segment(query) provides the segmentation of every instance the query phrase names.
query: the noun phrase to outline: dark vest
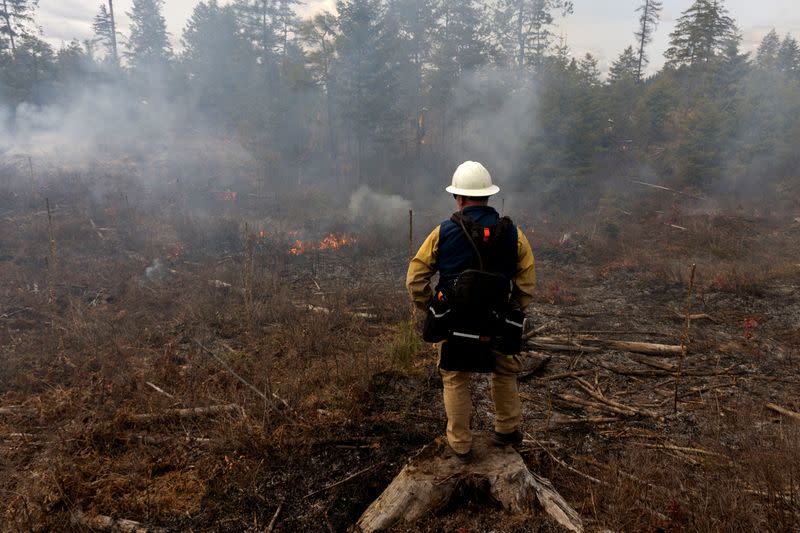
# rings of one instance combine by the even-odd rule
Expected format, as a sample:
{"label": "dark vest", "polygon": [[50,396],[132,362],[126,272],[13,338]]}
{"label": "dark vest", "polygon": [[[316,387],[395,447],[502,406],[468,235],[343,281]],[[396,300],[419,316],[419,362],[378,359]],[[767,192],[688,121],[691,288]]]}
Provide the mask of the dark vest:
{"label": "dark vest", "polygon": [[[478,268],[473,248],[460,225],[448,219],[440,225],[438,256],[437,266],[440,276],[436,291],[449,287],[465,269]],[[505,236],[501,248],[501,257],[495,259],[496,268],[492,270],[510,280],[515,276],[517,265],[517,250],[518,240],[516,226],[512,226]],[[495,209],[489,206],[467,206],[462,212],[478,224],[487,227],[494,226],[499,221],[499,215]]]}

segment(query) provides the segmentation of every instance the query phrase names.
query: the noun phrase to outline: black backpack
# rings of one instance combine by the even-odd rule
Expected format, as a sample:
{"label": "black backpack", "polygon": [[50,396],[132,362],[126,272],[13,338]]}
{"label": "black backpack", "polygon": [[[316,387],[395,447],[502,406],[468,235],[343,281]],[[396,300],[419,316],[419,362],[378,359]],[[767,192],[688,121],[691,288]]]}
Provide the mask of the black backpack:
{"label": "black backpack", "polygon": [[517,353],[520,349],[524,313],[512,309],[511,302],[513,282],[499,272],[509,232],[515,228],[509,217],[501,217],[494,226],[482,226],[458,211],[450,219],[461,227],[474,252],[472,268],[465,270],[448,286],[435,296],[427,315],[423,338],[429,342],[448,341],[443,345],[440,363],[441,369],[477,372],[492,372],[494,368],[494,349],[509,354]]}

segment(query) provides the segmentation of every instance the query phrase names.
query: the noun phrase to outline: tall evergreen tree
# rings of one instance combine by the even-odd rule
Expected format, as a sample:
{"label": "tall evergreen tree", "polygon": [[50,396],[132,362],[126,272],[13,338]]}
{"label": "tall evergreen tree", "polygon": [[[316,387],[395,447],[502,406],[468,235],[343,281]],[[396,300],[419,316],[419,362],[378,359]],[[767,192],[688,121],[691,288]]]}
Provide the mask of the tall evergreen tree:
{"label": "tall evergreen tree", "polygon": [[95,34],[95,41],[103,43],[110,58],[113,65],[117,66],[119,62],[118,57],[115,20],[113,14],[113,0],[109,0],[110,10],[106,8],[105,4],[100,5],[98,14],[94,17],[92,26]]}
{"label": "tall evergreen tree", "polygon": [[451,125],[457,116],[468,116],[469,109],[462,105],[456,108],[453,101],[454,90],[464,74],[477,69],[489,61],[489,45],[484,20],[486,11],[474,0],[451,0],[440,3],[438,30],[432,37],[433,49],[431,59],[431,71],[428,78],[432,108],[440,126],[441,144],[446,144],[451,129]]}
{"label": "tall evergreen tree", "polygon": [[664,54],[671,66],[706,64],[726,49],[728,42],[738,34],[734,21],[728,16],[721,0],[695,0],[691,6],[678,18],[675,29],[670,35],[670,46]]}
{"label": "tall evergreen tree", "polygon": [[413,137],[416,156],[420,157],[420,149],[425,135],[424,116],[423,110],[425,106],[427,68],[430,62],[433,36],[438,31],[438,22],[435,9],[437,4],[432,0],[392,0],[387,6],[383,27],[384,37],[384,46],[393,41],[394,45],[389,46],[388,65],[397,84],[398,94],[398,109],[407,117],[413,119],[402,122],[407,125],[414,124],[409,137],[408,128],[404,128],[405,138]]}
{"label": "tall evergreen tree", "polygon": [[520,71],[532,64],[536,70],[541,67],[546,53],[552,42],[552,36],[551,27],[554,22],[553,11],[560,10],[563,16],[573,12],[573,3],[569,0],[498,0],[496,7],[496,12],[494,24],[495,29],[499,34],[499,44],[506,49],[509,57]]}
{"label": "tall evergreen tree", "polygon": [[400,119],[396,106],[396,81],[388,64],[389,51],[385,47],[382,8],[379,0],[339,0],[337,4],[338,22],[340,33],[338,41],[337,84],[340,88],[340,109],[355,140],[356,181],[361,182],[367,147],[389,140]]}
{"label": "tall evergreen tree", "polygon": [[13,56],[16,55],[17,41],[19,37],[24,37],[31,34],[31,26],[33,23],[33,15],[35,10],[38,5],[38,0],[0,0],[0,40],[8,39]]}
{"label": "tall evergreen tree", "polygon": [[0,73],[2,79],[0,83],[4,88],[7,103],[11,104],[12,111],[19,103],[28,102],[38,105],[46,103],[47,94],[52,94],[51,88],[57,74],[55,58],[55,54],[51,46],[40,38],[27,35],[16,41],[15,55],[7,61]]}
{"label": "tall evergreen tree", "polygon": [[764,68],[775,68],[777,65],[779,50],[781,46],[781,41],[774,28],[769,32],[767,33],[760,43],[756,53],[756,61],[758,65]]}
{"label": "tall evergreen tree", "polygon": [[266,75],[266,80],[270,83],[275,83],[279,77],[279,67],[282,59],[286,54],[290,34],[295,33],[298,23],[293,6],[300,2],[297,0],[237,0],[234,5],[243,34],[252,44],[257,53],[256,61],[262,66]]}
{"label": "tall evergreen tree", "polygon": [[312,75],[324,92],[327,127],[327,139],[329,155],[333,159],[337,158],[336,117],[334,110],[334,103],[336,91],[335,84],[335,78],[332,72],[336,51],[335,41],[338,30],[338,19],[328,11],[316,15],[299,26],[299,34],[302,42],[307,48],[306,58]]}
{"label": "tall evergreen tree", "polygon": [[216,0],[200,1],[195,7],[183,32],[181,41],[184,49],[181,59],[181,63],[188,81],[190,92],[196,99],[198,109],[222,123],[230,127],[234,126],[238,117],[242,114],[242,102],[246,99],[248,90],[253,90],[248,78],[251,57],[248,44],[239,33],[235,13],[230,6],[221,7]]}
{"label": "tall evergreen tree", "polygon": [[777,66],[781,71],[794,78],[800,78],[800,46],[795,38],[787,34],[781,44],[777,56]]}
{"label": "tall evergreen tree", "polygon": [[282,57],[286,57],[289,52],[290,40],[290,35],[295,34],[299,24],[299,20],[294,10],[294,6],[300,3],[300,0],[274,0],[273,15],[273,23],[277,37],[278,52]]}
{"label": "tall evergreen tree", "polygon": [[634,51],[633,46],[628,46],[612,64],[609,71],[609,81],[612,83],[624,80],[638,80],[640,71],[639,68],[639,57]]}
{"label": "tall evergreen tree", "polygon": [[127,44],[128,50],[125,54],[134,70],[152,71],[153,69],[162,70],[167,66],[172,56],[172,50],[168,37],[165,20],[162,14],[162,8],[164,0],[133,0],[133,5],[131,11],[127,13],[131,20],[131,33]]}
{"label": "tall evergreen tree", "polygon": [[659,0],[644,0],[637,10],[641,13],[639,21],[639,26],[635,34],[638,45],[638,51],[636,73],[636,80],[641,82],[643,69],[647,65],[648,61],[645,50],[646,46],[652,42],[653,36],[659,20],[662,7],[662,2]]}

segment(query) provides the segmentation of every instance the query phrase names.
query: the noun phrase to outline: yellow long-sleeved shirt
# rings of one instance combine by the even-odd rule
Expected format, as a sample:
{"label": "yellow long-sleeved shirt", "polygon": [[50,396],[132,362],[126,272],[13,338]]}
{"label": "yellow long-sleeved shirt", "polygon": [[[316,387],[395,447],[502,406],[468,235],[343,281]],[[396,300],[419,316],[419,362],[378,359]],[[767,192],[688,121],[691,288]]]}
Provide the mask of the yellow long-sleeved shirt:
{"label": "yellow long-sleeved shirt", "polygon": [[[439,234],[440,228],[438,225],[427,237],[410,263],[408,269],[406,279],[406,287],[413,302],[418,308],[426,310],[433,294],[430,282],[437,269],[439,245]],[[536,284],[535,267],[535,262],[531,246],[521,229],[517,228],[518,237],[517,242],[517,254],[518,258],[516,272],[512,279],[515,287],[512,299],[523,311],[531,301]]]}

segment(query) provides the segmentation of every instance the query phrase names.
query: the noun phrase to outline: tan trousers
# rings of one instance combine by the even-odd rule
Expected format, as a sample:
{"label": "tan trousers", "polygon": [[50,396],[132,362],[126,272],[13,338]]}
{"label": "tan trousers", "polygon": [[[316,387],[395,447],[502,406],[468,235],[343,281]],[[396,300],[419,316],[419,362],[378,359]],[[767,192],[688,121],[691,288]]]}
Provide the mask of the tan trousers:
{"label": "tan trousers", "polygon": [[[472,405],[469,384],[472,373],[445,370],[439,369],[443,382],[443,390],[444,404],[447,417],[447,441],[456,453],[466,453],[471,449],[472,435],[470,427]],[[517,356],[510,357],[496,352],[496,366],[491,381],[491,389],[495,412],[494,426],[497,433],[510,433],[517,429],[521,421],[521,410],[517,382],[517,375],[520,370],[520,363]]]}

